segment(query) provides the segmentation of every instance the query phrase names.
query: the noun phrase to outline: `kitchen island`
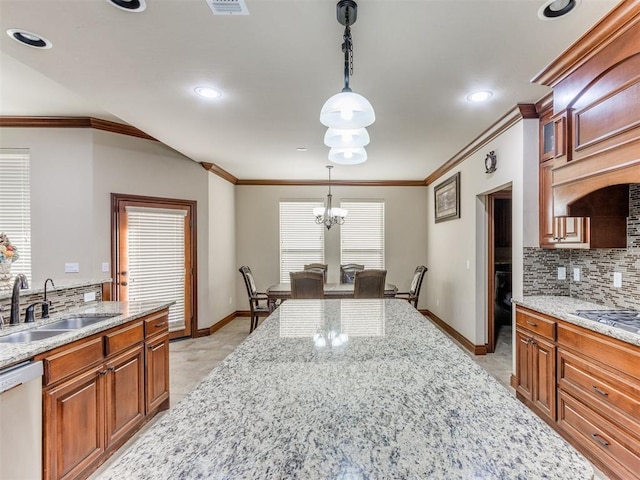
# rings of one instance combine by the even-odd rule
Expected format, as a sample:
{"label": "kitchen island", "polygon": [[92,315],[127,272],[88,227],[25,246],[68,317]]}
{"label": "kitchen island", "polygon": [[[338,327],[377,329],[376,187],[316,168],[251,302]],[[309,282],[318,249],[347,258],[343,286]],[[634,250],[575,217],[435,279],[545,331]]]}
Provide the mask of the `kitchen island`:
{"label": "kitchen island", "polygon": [[245,341],[176,406],[147,431],[109,469],[97,477],[103,479],[209,479],[288,478],[311,479],[340,478],[517,479],[589,479],[594,475],[590,464],[570,446],[403,299],[376,300],[290,300],[284,303]]}

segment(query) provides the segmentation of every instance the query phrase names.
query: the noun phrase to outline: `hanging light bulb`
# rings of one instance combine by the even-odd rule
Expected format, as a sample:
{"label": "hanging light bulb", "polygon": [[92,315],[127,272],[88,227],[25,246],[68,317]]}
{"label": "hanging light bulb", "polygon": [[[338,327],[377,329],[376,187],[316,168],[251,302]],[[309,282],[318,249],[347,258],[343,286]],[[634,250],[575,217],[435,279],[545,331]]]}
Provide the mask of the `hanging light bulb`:
{"label": "hanging light bulb", "polygon": [[364,163],[367,159],[367,154],[365,148],[361,147],[355,148],[331,148],[328,157],[331,162],[344,165],[354,165]]}
{"label": "hanging light bulb", "polygon": [[325,132],[324,141],[326,146],[338,148],[350,148],[363,147],[369,144],[370,140],[369,134],[365,128],[353,129],[346,129],[328,128],[326,134]]}
{"label": "hanging light bulb", "polygon": [[[321,110],[320,117],[321,123],[327,127],[341,129],[360,129],[371,125],[375,120],[375,113],[371,104],[365,97],[352,91],[349,85],[350,76],[353,72],[353,44],[350,30],[350,26],[354,24],[357,18],[357,3],[352,0],[340,0],[337,5],[337,14],[338,22],[345,26],[342,48],[344,55],[344,87],[341,92],[330,97],[324,104]],[[355,146],[365,146],[363,145],[352,145]]]}

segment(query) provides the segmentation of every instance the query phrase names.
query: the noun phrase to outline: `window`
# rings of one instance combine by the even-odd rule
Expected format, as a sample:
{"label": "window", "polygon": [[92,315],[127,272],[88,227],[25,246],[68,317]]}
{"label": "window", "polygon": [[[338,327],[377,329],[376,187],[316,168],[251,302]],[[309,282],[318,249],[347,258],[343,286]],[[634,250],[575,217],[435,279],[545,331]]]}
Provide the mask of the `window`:
{"label": "window", "polygon": [[31,240],[30,217],[30,159],[28,150],[14,150],[0,149],[0,231],[5,233],[18,250],[19,259],[12,264],[12,273],[24,273],[31,282]]}
{"label": "window", "polygon": [[280,205],[280,283],[290,283],[289,272],[302,271],[305,264],[314,263],[324,263],[324,225],[316,224],[313,212],[313,208],[324,206],[322,202],[312,201],[287,202],[283,201]]}
{"label": "window", "polygon": [[185,329],[185,224],[186,210],[153,208],[133,206],[126,206],[127,225],[128,301],[176,301],[169,309],[169,331],[174,331]]}
{"label": "window", "polygon": [[341,228],[341,264],[351,263],[362,264],[368,269],[385,269],[384,242],[384,201],[342,201],[341,206],[349,211],[344,224]]}

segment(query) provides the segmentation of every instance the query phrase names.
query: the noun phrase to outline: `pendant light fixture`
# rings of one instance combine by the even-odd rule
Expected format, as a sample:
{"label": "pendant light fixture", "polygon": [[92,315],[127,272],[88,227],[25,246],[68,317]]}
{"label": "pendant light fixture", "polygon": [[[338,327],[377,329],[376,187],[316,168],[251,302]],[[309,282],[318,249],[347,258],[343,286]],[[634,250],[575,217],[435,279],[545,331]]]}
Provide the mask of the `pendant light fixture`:
{"label": "pendant light fixture", "polygon": [[348,212],[347,210],[342,208],[332,207],[331,180],[331,173],[332,165],[325,166],[329,172],[329,191],[325,205],[325,207],[318,207],[313,209],[313,213],[317,224],[324,224],[328,230],[335,224],[343,225]]}
{"label": "pendant light fixture", "polygon": [[[344,87],[341,92],[328,99],[322,107],[320,118],[321,123],[330,128],[325,135],[325,144],[332,148],[328,158],[333,162],[347,164],[353,164],[365,162],[367,157],[363,147],[369,143],[369,136],[365,128],[375,122],[375,113],[369,101],[364,97],[352,91],[349,83],[350,77],[353,73],[353,45],[350,28],[355,22],[357,18],[357,3],[352,0],[340,0],[337,5],[337,18],[339,23],[345,26],[342,48],[344,55]],[[358,161],[349,161],[356,158]]]}

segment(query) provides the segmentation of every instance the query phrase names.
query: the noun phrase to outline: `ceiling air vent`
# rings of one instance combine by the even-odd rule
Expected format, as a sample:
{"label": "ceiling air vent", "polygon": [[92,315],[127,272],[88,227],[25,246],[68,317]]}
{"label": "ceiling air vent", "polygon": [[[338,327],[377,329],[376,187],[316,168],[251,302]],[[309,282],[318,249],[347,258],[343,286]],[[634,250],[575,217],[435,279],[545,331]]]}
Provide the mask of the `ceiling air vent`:
{"label": "ceiling air vent", "polygon": [[246,5],[244,0],[205,0],[215,15],[250,15]]}

